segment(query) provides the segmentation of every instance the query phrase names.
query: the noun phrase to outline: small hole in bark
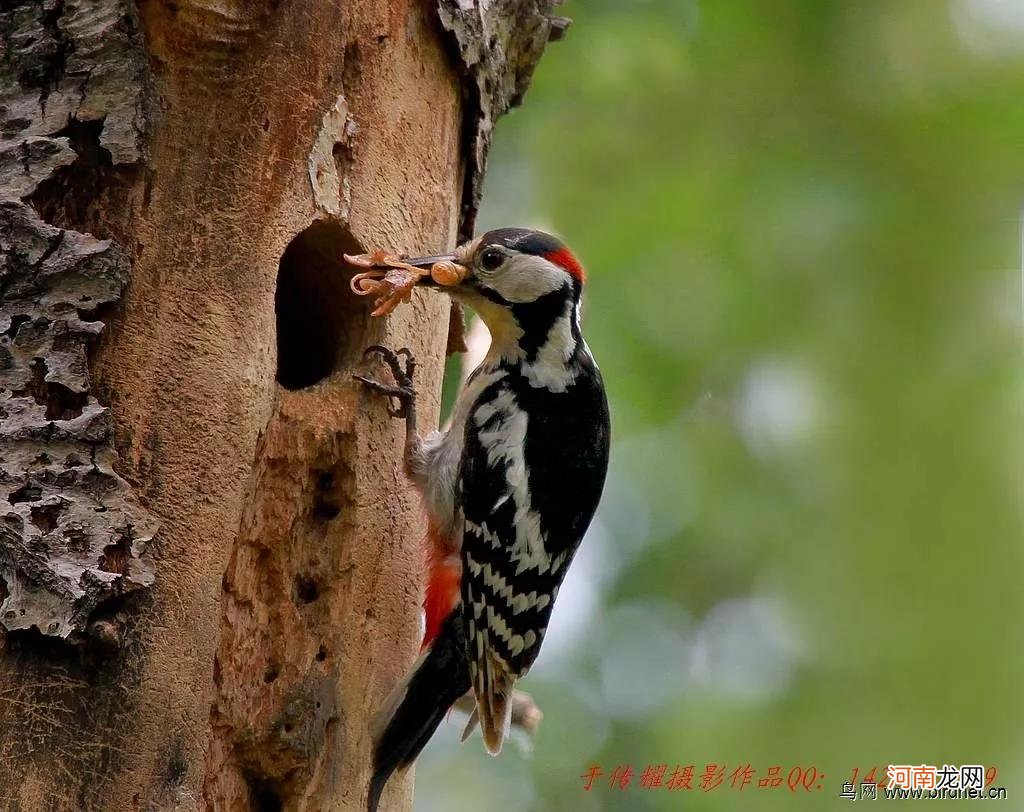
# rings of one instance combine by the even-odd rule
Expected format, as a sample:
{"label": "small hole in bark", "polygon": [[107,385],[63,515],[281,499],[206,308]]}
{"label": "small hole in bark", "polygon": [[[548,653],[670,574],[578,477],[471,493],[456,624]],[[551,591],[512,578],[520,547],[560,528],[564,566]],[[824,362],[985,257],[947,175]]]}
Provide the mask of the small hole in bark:
{"label": "small hole in bark", "polygon": [[264,684],[272,684],[279,677],[279,668],[275,665],[271,665],[266,668],[263,677]]}
{"label": "small hole in bark", "polygon": [[31,321],[30,317],[26,315],[15,315],[12,319],[6,334],[12,338],[16,337],[20,327],[26,323]]}
{"label": "small hole in bark", "polygon": [[36,526],[42,533],[49,533],[57,527],[58,521],[65,508],[63,502],[57,502],[52,504],[38,505],[32,507],[30,511],[32,524]]}
{"label": "small hole in bark", "polygon": [[357,359],[348,357],[349,353],[360,353],[369,311],[365,303],[349,291],[349,282],[355,271],[344,263],[342,253],[359,253],[359,248],[345,230],[334,224],[317,221],[292,240],[280,261],[275,304],[276,311],[278,360],[277,379],[284,388],[292,390],[303,389],[324,380],[340,367],[350,365]]}
{"label": "small hole in bark", "polygon": [[341,508],[338,502],[338,496],[335,492],[337,484],[333,472],[329,471],[319,471],[313,470],[312,475],[316,480],[316,487],[314,495],[313,513],[316,518],[328,521],[335,519],[340,515]]}
{"label": "small hole in bark", "polygon": [[320,645],[316,654],[315,658],[318,662],[322,662],[326,660],[327,656],[327,650],[324,645]]}
{"label": "small hole in bark", "polygon": [[12,397],[31,397],[37,405],[45,405],[45,420],[63,420],[76,418],[81,415],[88,399],[87,394],[75,392],[60,383],[45,380],[49,370],[46,363],[42,358],[35,358],[31,365],[31,378],[22,389],[12,392]]}
{"label": "small hole in bark", "polygon": [[[135,167],[124,164],[114,165],[111,154],[101,143],[104,125],[103,118],[87,121],[82,121],[72,118],[65,127],[52,135],[67,138],[71,149],[78,155],[77,159],[54,172],[39,185],[27,200],[39,213],[43,221],[59,227],[88,232],[102,239],[122,236],[111,233],[104,213],[124,206],[133,188],[138,171]],[[61,64],[60,60],[50,60],[56,65]]]}
{"label": "small hole in bark", "polygon": [[283,725],[283,729],[285,733],[291,733],[293,729],[293,725],[290,723],[286,723]]}
{"label": "small hole in bark", "polygon": [[16,504],[26,502],[34,502],[41,498],[42,492],[40,487],[31,483],[26,483],[25,485],[8,495],[8,500],[10,504]]}
{"label": "small hole in bark", "polygon": [[105,546],[98,562],[99,569],[106,572],[123,575],[128,575],[132,556],[130,538],[123,536],[117,542]]}
{"label": "small hole in bark", "polygon": [[76,307],[76,311],[81,321],[85,322],[106,321],[113,315],[117,308],[116,303],[110,302],[102,302],[94,305],[90,305],[91,297],[82,297],[80,300],[80,306]]}
{"label": "small hole in bark", "polygon": [[47,420],[66,420],[73,419],[81,415],[87,403],[88,397],[84,392],[75,392],[63,385],[51,382],[47,384],[47,395],[45,416]]}
{"label": "small hole in bark", "polygon": [[296,595],[299,601],[306,604],[314,602],[320,595],[319,585],[315,579],[309,576],[304,575],[300,575],[296,577],[295,587]]}
{"label": "small hole in bark", "polygon": [[279,794],[263,779],[249,774],[246,779],[249,791],[251,809],[255,812],[280,812],[283,808],[283,802]]}

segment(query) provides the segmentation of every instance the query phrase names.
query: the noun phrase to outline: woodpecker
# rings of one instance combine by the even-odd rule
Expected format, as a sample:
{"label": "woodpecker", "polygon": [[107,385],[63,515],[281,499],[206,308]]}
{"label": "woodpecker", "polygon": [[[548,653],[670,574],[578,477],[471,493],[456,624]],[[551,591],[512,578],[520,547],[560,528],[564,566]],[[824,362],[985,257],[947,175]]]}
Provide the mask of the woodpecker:
{"label": "woodpecker", "polygon": [[446,255],[402,260],[420,269],[452,261],[466,272],[459,284],[438,288],[475,311],[491,331],[491,348],[458,395],[448,429],[418,435],[413,382],[415,363],[409,351],[370,347],[366,354],[383,360],[396,381],[392,384],[356,375],[368,388],[389,397],[389,414],[406,420],[405,471],[423,498],[428,515],[428,580],[424,603],[426,626],[420,657],[376,717],[373,734],[373,770],[367,809],[374,812],[389,775],[414,761],[454,702],[471,689],[477,702],[466,733],[479,721],[486,750],[496,756],[509,729],[513,687],[536,660],[560,586],[598,505],[608,466],[610,419],[602,377],[580,329],[580,301],[585,279],[583,266],[559,239],[535,230],[505,228],[488,232]]}

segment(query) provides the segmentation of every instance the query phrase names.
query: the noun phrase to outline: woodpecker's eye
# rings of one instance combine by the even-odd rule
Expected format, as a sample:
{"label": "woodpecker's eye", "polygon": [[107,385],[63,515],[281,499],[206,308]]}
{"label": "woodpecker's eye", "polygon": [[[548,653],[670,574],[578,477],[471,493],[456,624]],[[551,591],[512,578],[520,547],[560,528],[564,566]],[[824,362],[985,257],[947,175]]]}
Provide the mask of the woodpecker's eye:
{"label": "woodpecker's eye", "polygon": [[479,259],[479,263],[482,268],[489,271],[495,270],[503,264],[505,258],[504,254],[497,248],[490,247],[484,250],[481,254]]}

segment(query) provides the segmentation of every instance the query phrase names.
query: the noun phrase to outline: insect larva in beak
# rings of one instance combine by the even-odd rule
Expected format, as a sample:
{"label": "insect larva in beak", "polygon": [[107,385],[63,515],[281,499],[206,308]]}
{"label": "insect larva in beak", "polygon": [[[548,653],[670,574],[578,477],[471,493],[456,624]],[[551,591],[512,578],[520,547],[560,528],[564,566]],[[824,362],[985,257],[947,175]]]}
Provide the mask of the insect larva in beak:
{"label": "insect larva in beak", "polygon": [[443,261],[434,264],[431,268],[430,273],[432,280],[439,285],[447,287],[456,285],[462,282],[470,271],[467,267],[452,261]]}

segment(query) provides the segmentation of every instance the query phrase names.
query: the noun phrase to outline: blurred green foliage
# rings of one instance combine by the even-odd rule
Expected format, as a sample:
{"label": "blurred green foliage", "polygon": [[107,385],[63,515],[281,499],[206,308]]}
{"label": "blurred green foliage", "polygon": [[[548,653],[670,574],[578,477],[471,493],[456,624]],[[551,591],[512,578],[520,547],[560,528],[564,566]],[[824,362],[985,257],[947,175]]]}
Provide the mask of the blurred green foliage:
{"label": "blurred green foliage", "polygon": [[[837,795],[853,769],[893,763],[996,764],[1015,809],[1024,795],[1022,736],[1021,286],[1019,257],[1024,166],[1024,5],[1003,0],[695,3],[688,0],[577,0],[564,8],[575,21],[565,40],[550,47],[523,107],[501,123],[491,161],[482,226],[535,225],[561,233],[589,268],[584,329],[610,390],[614,431],[612,470],[598,521],[554,613],[563,630],[524,683],[547,713],[531,753],[513,745],[496,761],[486,758],[476,738],[460,748],[453,723],[427,749],[417,775],[417,810],[629,809],[770,810],[847,808]],[[695,765],[694,790],[641,789],[638,777],[647,764]],[[757,782],[774,765],[817,767],[821,790],[758,789]],[[695,788],[708,762],[726,766],[724,785],[709,793]],[[611,789],[606,778],[624,763],[636,770],[631,789]],[[732,770],[750,762],[754,786],[731,788]],[[605,771],[588,793],[581,776],[594,764]]]}

